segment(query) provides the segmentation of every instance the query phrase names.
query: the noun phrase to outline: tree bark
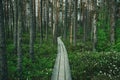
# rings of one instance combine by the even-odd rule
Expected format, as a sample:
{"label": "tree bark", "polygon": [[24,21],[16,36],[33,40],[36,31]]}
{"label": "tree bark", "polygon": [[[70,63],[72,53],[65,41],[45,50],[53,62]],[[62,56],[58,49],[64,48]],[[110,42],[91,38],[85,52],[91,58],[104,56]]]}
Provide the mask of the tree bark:
{"label": "tree bark", "polygon": [[53,37],[52,42],[53,43],[54,43],[54,39],[53,28],[53,22],[54,24],[53,19],[53,12],[54,14],[53,9],[54,9],[53,4],[54,1],[52,0],[51,5],[51,22],[52,32],[51,30],[52,34],[52,39]]}
{"label": "tree bark", "polygon": [[47,16],[46,21],[46,40],[48,40],[48,32],[49,28],[48,30],[49,26],[49,0],[47,0],[47,4],[46,8],[47,6],[46,15],[47,15],[46,18]]}
{"label": "tree bark", "polygon": [[40,3],[40,35],[41,33],[40,38],[40,44],[44,43],[43,42],[43,24],[42,21],[43,23],[42,17],[43,19],[43,13],[42,15],[43,11],[42,8],[43,4],[43,0],[41,0]]}
{"label": "tree bark", "polygon": [[17,35],[18,35],[17,44],[17,57],[18,55],[17,61],[17,65],[18,75],[18,79],[20,80],[24,79],[22,77],[22,24],[23,20],[22,22],[23,16],[22,17],[23,7],[23,1],[19,0],[18,1],[18,12],[19,10],[18,17],[18,23],[17,21],[18,25],[18,27],[17,25],[18,29],[17,32],[18,30]]}
{"label": "tree bark", "polygon": [[111,39],[111,44],[115,44],[115,2],[116,4],[115,0],[112,0],[111,3],[111,19],[110,24],[111,22],[110,33],[110,39],[111,37],[110,41]]}
{"label": "tree bark", "polygon": [[36,38],[36,0],[33,0],[33,32],[34,42]]}
{"label": "tree bark", "polygon": [[76,34],[77,22],[77,8],[78,0],[75,0],[74,3],[74,19],[75,17],[74,21],[73,34],[73,45],[76,45]]}
{"label": "tree bark", "polygon": [[57,31],[58,33],[58,15],[59,11],[58,6],[58,0],[56,0],[55,3],[55,15],[56,13],[55,18],[56,18],[55,21],[54,34],[54,43],[57,44],[57,39],[58,35]]}
{"label": "tree bark", "polygon": [[65,16],[64,21],[65,21],[64,25],[65,23],[64,28],[64,39],[68,38],[67,37],[67,33],[68,23],[67,11],[68,9],[67,5],[68,7],[68,0],[65,0]]}
{"label": "tree bark", "polygon": [[96,8],[97,4],[95,3],[98,3],[94,0],[93,1],[93,17],[92,21],[93,33],[93,50],[95,53],[96,49],[97,37],[96,29],[97,31],[96,27],[97,29],[96,25],[97,19],[96,21],[97,17],[96,19],[97,15],[96,17],[97,13],[96,15]]}
{"label": "tree bark", "polygon": [[0,0],[0,80],[8,80],[8,76],[7,67],[7,59],[6,50],[6,46],[5,43],[6,45],[5,38],[5,32],[4,19],[3,21],[4,17],[3,6],[3,0]]}
{"label": "tree bark", "polygon": [[96,13],[94,13],[93,18],[93,51],[96,51],[96,44],[97,40],[96,27]]}
{"label": "tree bark", "polygon": [[73,19],[72,14],[72,5],[71,0],[70,1],[69,3],[70,7],[69,5],[69,10],[70,22],[70,26],[69,24],[70,28],[70,42],[72,45],[73,41],[73,28],[72,19],[73,21],[72,17]]}
{"label": "tree bark", "polygon": [[35,36],[34,38],[35,32],[34,33],[35,28],[34,26],[35,22],[34,24],[35,19],[34,16],[35,18],[34,13],[34,7],[33,2],[34,4],[33,0],[30,0],[30,47],[29,51],[30,53],[30,57],[33,62],[34,58],[34,40]]}
{"label": "tree bark", "polygon": [[18,24],[18,1],[15,0],[14,2],[15,8],[14,7],[15,13],[15,20],[14,33],[14,53],[17,54],[17,36]]}

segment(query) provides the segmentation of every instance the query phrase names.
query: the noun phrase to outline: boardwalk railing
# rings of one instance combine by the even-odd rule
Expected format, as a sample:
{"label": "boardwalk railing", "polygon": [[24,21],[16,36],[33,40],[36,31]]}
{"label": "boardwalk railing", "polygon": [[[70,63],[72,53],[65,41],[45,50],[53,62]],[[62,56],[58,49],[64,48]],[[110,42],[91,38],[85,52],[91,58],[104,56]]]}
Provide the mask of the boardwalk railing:
{"label": "boardwalk railing", "polygon": [[69,63],[68,58],[67,51],[64,45],[64,44],[60,38],[59,36],[57,40],[58,42],[58,52],[56,60],[54,67],[53,72],[51,79],[52,80],[72,80],[71,76]]}

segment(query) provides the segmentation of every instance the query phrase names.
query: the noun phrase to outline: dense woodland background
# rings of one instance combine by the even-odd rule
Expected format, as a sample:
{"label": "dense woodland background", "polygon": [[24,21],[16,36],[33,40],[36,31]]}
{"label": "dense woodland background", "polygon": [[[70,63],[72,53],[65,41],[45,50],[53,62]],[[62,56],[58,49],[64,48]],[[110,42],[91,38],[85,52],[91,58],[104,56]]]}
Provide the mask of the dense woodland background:
{"label": "dense woodland background", "polygon": [[120,80],[120,52],[119,54],[120,48],[120,0],[0,0],[0,80],[50,80],[51,78],[52,70],[55,62],[57,51],[57,37],[61,36],[67,48],[69,57],[72,76],[73,80]]}

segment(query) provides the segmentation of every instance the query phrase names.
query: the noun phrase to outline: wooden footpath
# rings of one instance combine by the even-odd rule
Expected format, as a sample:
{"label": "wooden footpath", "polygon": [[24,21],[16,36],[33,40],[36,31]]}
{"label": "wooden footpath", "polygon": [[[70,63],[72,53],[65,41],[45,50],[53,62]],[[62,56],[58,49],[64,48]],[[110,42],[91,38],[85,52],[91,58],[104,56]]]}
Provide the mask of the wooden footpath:
{"label": "wooden footpath", "polygon": [[51,80],[72,80],[71,75],[69,63],[67,52],[66,48],[65,48],[64,44],[60,38],[59,36],[57,40],[58,42],[58,52],[56,60],[53,71],[52,75]]}

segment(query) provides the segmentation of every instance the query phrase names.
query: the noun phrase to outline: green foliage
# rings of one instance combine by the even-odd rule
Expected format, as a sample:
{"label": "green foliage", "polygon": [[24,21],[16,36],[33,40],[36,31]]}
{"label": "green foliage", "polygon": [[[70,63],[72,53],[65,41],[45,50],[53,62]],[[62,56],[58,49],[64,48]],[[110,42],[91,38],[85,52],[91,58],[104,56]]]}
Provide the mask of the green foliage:
{"label": "green foliage", "polygon": [[101,28],[98,32],[98,36],[97,39],[98,37],[97,46],[96,47],[97,51],[104,51],[108,48],[110,47],[110,43],[107,38],[105,31],[102,29]]}
{"label": "green foliage", "polygon": [[110,47],[110,50],[114,50],[115,51],[120,52],[120,42],[117,43]]}
{"label": "green foliage", "polygon": [[119,18],[116,22],[116,36],[117,34],[116,38],[116,42],[120,42],[120,20]]}
{"label": "green foliage", "polygon": [[[30,60],[29,55],[29,46],[27,45],[23,45],[22,49],[24,54],[23,55],[22,65],[23,71],[22,69],[23,79],[26,80],[26,79],[30,80],[34,79],[35,80],[50,80],[52,73],[52,71],[54,64],[56,56],[56,54],[57,52],[55,47],[50,45],[51,44],[44,44],[40,46],[37,44],[36,43],[34,47],[35,51],[35,58],[34,63]],[[7,49],[8,53],[12,53],[10,54],[8,54],[8,68],[9,80],[16,80],[17,78],[17,55],[11,52],[15,49],[14,48],[13,45],[8,45]]]}
{"label": "green foliage", "polygon": [[90,45],[93,45],[89,42],[85,43],[87,44],[81,43],[77,43],[76,46],[72,45],[69,45],[69,47],[67,47],[69,51],[74,52],[78,52],[91,51],[92,50],[92,46]]}
{"label": "green foliage", "polygon": [[81,53],[77,52],[79,53],[73,53],[69,52],[69,57],[71,70],[72,74],[73,80],[119,80],[120,78],[120,54],[115,52],[97,53],[87,52]]}

